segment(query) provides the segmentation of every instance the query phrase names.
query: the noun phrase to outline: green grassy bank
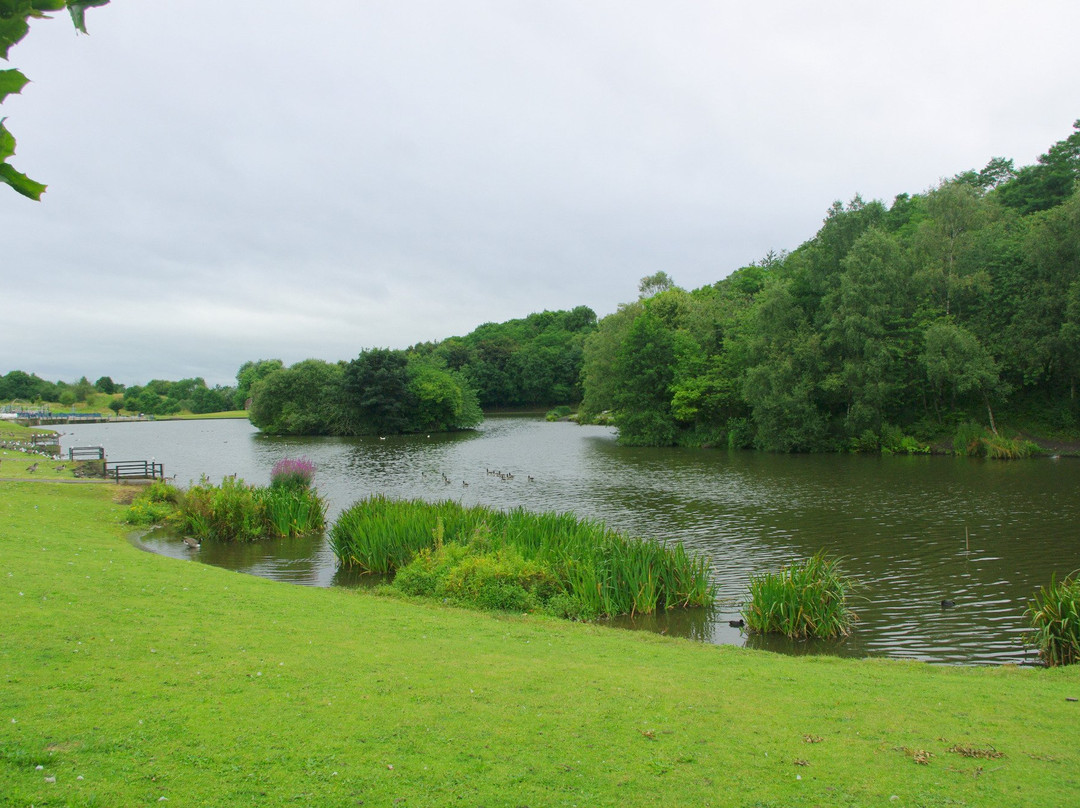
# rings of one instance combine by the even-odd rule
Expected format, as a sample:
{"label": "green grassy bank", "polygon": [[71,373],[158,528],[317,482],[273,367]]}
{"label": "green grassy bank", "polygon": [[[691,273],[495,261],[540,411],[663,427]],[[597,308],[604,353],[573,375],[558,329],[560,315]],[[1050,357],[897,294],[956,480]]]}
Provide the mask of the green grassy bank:
{"label": "green grassy bank", "polygon": [[499,617],[380,598],[359,592],[291,586],[141,552],[126,541],[114,485],[0,482],[0,806],[294,806],[656,806],[996,806],[1068,805],[1080,802],[1080,702],[1080,670],[939,667],[908,663],[787,657],[540,618]]}

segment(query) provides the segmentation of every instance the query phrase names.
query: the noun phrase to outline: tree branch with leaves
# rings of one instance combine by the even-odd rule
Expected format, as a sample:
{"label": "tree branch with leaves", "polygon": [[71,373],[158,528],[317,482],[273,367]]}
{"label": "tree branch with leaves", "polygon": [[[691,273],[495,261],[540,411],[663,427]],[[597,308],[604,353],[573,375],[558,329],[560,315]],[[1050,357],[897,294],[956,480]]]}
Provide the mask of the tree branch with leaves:
{"label": "tree branch with leaves", "polygon": [[[10,48],[22,40],[29,31],[30,19],[47,19],[50,13],[67,9],[77,30],[86,34],[85,15],[86,9],[106,5],[110,0],[0,0],[0,57],[7,61]],[[17,192],[38,202],[47,186],[32,179],[16,170],[7,160],[15,154],[16,140],[4,124],[6,117],[0,117],[0,181],[10,186]],[[11,68],[0,71],[0,103],[4,102],[7,96],[20,93],[29,80],[20,70]]]}

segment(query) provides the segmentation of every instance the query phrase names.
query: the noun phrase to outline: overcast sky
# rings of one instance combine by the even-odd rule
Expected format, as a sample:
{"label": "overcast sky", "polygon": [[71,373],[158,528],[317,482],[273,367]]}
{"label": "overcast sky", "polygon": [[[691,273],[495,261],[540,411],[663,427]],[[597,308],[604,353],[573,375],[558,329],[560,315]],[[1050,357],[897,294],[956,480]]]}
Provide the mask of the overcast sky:
{"label": "overcast sky", "polygon": [[794,248],[813,236],[834,199],[892,199],[1003,155],[1025,165],[1069,133],[1080,112],[1080,2],[1057,2],[746,2],[597,0],[331,1],[305,6],[292,0],[115,0],[86,14],[90,36],[76,36],[66,15],[37,22],[9,60],[33,81],[0,108],[19,144],[14,166],[50,187],[39,204],[0,187],[0,374],[17,368],[56,381],[108,375],[125,384],[196,376],[227,385],[246,359],[350,359],[367,347],[401,347],[467,333],[482,323],[588,304],[602,317],[636,296],[638,279],[662,269],[687,290],[714,282],[769,252]]}

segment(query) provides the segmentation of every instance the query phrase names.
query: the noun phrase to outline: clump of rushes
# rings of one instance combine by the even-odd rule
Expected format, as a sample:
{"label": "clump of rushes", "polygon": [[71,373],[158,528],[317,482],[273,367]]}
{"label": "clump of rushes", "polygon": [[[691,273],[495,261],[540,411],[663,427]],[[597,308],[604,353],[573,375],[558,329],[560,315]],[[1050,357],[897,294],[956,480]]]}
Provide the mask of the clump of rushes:
{"label": "clump of rushes", "polygon": [[1004,459],[1008,460],[1028,458],[1038,455],[1041,451],[1040,447],[1033,442],[1018,438],[1009,439],[996,435],[987,435],[982,439],[983,451],[986,457],[993,459]]}
{"label": "clump of rushes", "polygon": [[314,478],[316,467],[314,463],[305,457],[295,459],[285,458],[276,462],[271,472],[271,488],[309,488]]}
{"label": "clump of rushes", "polygon": [[[341,514],[330,533],[330,547],[343,565],[368,572],[395,573],[417,564],[403,578],[403,584],[416,593],[448,596],[490,607],[505,594],[510,601],[573,617],[596,617],[653,612],[664,608],[708,606],[715,598],[715,585],[710,581],[706,559],[688,554],[683,546],[630,538],[594,520],[580,519],[570,513],[533,513],[520,509],[501,511],[481,506],[465,507],[454,501],[431,503],[374,496],[356,503]],[[509,592],[508,578],[516,579],[523,594]],[[479,592],[488,585],[502,593]]]}
{"label": "clump of rushes", "polygon": [[175,516],[181,496],[180,490],[165,481],[157,481],[143,488],[129,505],[122,518],[128,524],[142,526],[159,525],[168,522]]}
{"label": "clump of rushes", "polygon": [[1058,582],[1053,575],[1049,585],[1041,588],[1030,603],[1025,616],[1035,632],[1030,642],[1038,649],[1041,658],[1047,666],[1069,665],[1080,661],[1080,583],[1075,572]]}
{"label": "clump of rushes", "polygon": [[204,477],[198,485],[192,486],[182,498],[177,520],[181,530],[201,540],[250,542],[268,538],[286,538],[321,531],[325,528],[326,503],[312,488],[292,482],[266,487],[256,487],[236,478],[225,478],[220,485],[213,485]]}
{"label": "clump of rushes", "polygon": [[750,599],[742,613],[748,629],[761,633],[778,633],[794,639],[818,638],[823,639],[836,639],[849,634],[856,617],[847,604],[847,597],[852,587],[852,581],[840,572],[838,561],[820,551],[809,559],[791,564],[779,572],[750,576]]}

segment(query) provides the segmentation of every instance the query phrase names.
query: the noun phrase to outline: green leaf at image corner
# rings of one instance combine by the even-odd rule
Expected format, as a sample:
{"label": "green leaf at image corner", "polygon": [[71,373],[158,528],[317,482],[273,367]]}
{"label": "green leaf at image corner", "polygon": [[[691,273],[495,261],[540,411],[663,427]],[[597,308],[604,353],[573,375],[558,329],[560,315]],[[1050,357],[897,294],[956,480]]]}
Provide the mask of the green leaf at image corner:
{"label": "green leaf at image corner", "polygon": [[17,192],[38,202],[48,186],[33,180],[16,170],[5,162],[1,162],[0,167],[0,181],[10,186]]}
{"label": "green leaf at image corner", "polygon": [[0,162],[4,161],[15,153],[16,142],[14,138],[4,125],[5,118],[0,118]]}
{"label": "green leaf at image corner", "polygon": [[18,94],[29,81],[23,73],[16,69],[9,69],[5,70],[0,70],[0,104],[9,94]]}
{"label": "green leaf at image corner", "polygon": [[69,0],[67,4],[73,23],[77,30],[84,34],[88,34],[85,23],[85,9],[93,7],[99,7],[108,4],[109,0]]}
{"label": "green leaf at image corner", "polygon": [[10,186],[19,193],[38,202],[47,186],[33,180],[16,170],[5,161],[15,153],[16,142],[13,136],[4,125],[5,118],[0,118],[0,181]]}
{"label": "green leaf at image corner", "polygon": [[10,48],[24,37],[29,29],[25,17],[0,15],[0,58],[7,59]]}

